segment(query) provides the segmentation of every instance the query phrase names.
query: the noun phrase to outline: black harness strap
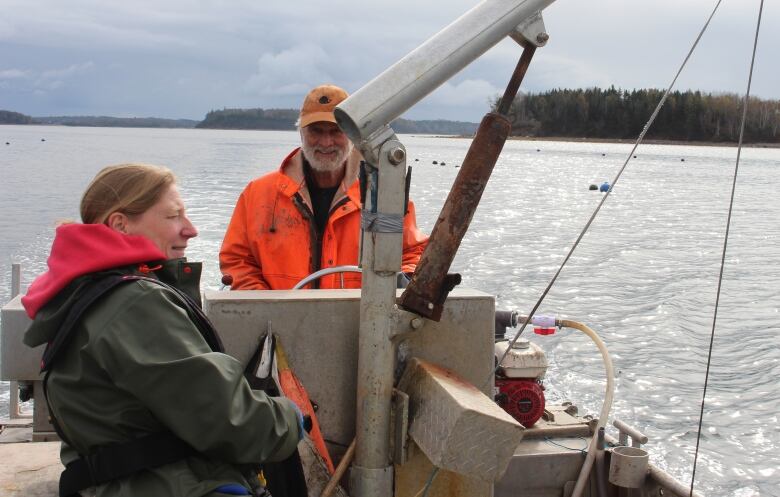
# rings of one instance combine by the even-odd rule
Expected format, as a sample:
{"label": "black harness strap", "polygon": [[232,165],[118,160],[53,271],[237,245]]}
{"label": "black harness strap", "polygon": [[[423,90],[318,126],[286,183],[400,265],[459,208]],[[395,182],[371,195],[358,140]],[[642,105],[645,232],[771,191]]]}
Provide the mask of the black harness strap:
{"label": "black harness strap", "polygon": [[137,281],[146,281],[164,287],[179,297],[184,304],[187,313],[211,349],[216,352],[224,352],[224,346],[212,325],[198,304],[184,292],[157,279],[138,275],[120,275],[114,274],[95,280],[91,287],[86,290],[69,312],[54,339],[47,346],[43,354],[41,365],[41,372],[46,372],[50,369],[54,359],[71,338],[73,328],[80,319],[82,315],[97,299],[106,294],[112,289],[122,283]]}
{"label": "black harness strap", "polygon": [[[138,472],[172,463],[198,453],[193,448],[169,431],[148,435],[122,443],[98,448],[93,453],[80,457],[68,464],[60,476],[59,497],[78,497],[81,490],[106,483]],[[41,372],[45,373],[43,381],[44,397],[48,405],[52,424],[61,439],[71,445],[53,414],[47,392],[47,382],[55,360],[72,337],[74,328],[86,310],[100,298],[121,283],[136,281],[147,281],[168,289],[180,298],[188,315],[212,350],[216,352],[223,352],[224,348],[216,331],[198,304],[190,297],[176,288],[156,279],[138,275],[126,275],[112,274],[96,280],[84,292],[69,312],[53,340],[46,346],[41,363]]]}
{"label": "black harness strap", "polygon": [[113,288],[125,280],[119,275],[112,275],[96,280],[84,293],[73,306],[66,317],[53,340],[47,344],[42,357],[41,364],[41,372],[46,372],[50,370],[53,360],[71,338],[71,331],[82,315],[96,300],[107,293]]}
{"label": "black harness strap", "polygon": [[69,463],[60,476],[59,493],[61,497],[77,496],[79,491],[131,475],[139,471],[162,466],[196,454],[196,450],[171,433],[165,432],[149,435],[120,444],[99,448],[93,453]]}

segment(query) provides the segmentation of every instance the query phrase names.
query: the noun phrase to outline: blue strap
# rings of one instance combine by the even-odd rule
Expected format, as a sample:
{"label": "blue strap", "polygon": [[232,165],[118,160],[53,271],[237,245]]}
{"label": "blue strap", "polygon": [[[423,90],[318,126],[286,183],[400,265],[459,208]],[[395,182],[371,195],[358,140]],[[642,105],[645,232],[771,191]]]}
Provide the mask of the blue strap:
{"label": "blue strap", "polygon": [[227,484],[218,487],[213,491],[229,495],[251,495],[248,489],[241,485],[237,484]]}

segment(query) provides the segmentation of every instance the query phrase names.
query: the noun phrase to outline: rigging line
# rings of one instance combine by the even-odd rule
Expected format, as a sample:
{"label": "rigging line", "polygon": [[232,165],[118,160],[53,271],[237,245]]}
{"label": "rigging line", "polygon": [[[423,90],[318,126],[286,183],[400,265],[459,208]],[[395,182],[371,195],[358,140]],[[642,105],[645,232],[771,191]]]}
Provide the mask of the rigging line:
{"label": "rigging line", "polygon": [[735,166],[732,183],[730,200],[727,217],[716,296],[705,375],[698,426],[689,497],[693,495],[696,470],[702,430],[706,395],[707,391],[715,334],[726,256],[738,174],[748,108],[756,53],[760,29],[764,0],[760,2],[747,86],[746,92],[743,103],[743,108]]}
{"label": "rigging line", "polygon": [[509,346],[498,360],[492,373],[483,386],[483,388],[489,384],[498,370],[501,363],[523,332],[544,300],[565,266],[594,221],[634,154],[665,103],[678,78],[685,67],[723,0],[718,0],[706,22],[703,26],[681,65],[652,114],[643,128],[622,166],[613,180],[608,190],[604,195],[570,249],[556,272],[551,279],[532,309],[527,315],[522,325],[514,338],[510,341]]}

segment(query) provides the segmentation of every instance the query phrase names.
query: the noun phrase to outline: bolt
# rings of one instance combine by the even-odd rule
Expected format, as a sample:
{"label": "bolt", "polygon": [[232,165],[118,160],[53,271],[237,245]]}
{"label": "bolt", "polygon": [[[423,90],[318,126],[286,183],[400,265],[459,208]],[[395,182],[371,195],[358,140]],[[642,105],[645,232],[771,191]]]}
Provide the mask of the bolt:
{"label": "bolt", "polygon": [[542,32],[537,35],[536,40],[539,44],[544,44],[549,40],[549,36],[546,32]]}
{"label": "bolt", "polygon": [[433,310],[434,308],[434,304],[430,302],[427,304],[427,308],[430,310]]}
{"label": "bolt", "polygon": [[388,152],[388,157],[391,164],[396,165],[400,164],[405,158],[406,154],[404,149],[400,147],[395,147]]}
{"label": "bolt", "polygon": [[410,324],[412,328],[416,330],[422,327],[423,325],[423,320],[418,317],[416,317],[411,320]]}

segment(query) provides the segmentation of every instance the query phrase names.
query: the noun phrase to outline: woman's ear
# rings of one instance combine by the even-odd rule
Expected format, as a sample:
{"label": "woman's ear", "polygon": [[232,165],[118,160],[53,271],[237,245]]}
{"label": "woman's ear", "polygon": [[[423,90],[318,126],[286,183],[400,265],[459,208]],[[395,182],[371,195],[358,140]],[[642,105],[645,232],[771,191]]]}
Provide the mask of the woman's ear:
{"label": "woman's ear", "polygon": [[113,230],[123,233],[127,234],[128,222],[128,217],[123,213],[119,212],[111,213],[105,223]]}

